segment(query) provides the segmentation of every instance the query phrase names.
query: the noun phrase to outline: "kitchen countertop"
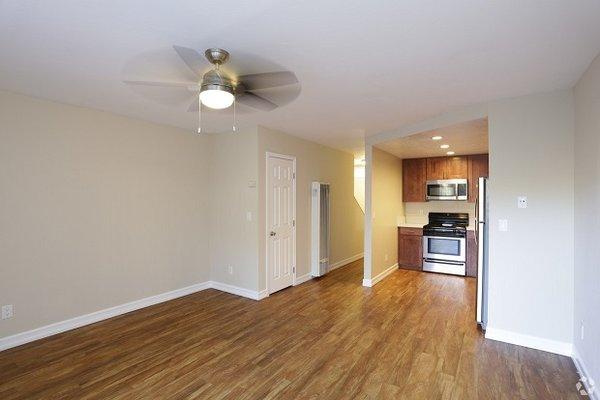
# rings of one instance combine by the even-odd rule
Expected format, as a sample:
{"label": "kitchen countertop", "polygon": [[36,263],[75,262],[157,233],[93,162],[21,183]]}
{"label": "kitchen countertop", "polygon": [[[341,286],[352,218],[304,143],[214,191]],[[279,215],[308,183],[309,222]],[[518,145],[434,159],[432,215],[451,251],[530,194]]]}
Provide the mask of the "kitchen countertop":
{"label": "kitchen countertop", "polygon": [[[399,222],[398,227],[409,228],[424,228],[422,227],[428,223],[409,223],[403,222],[405,223],[400,223]],[[467,228],[467,230],[474,231],[475,229],[474,225],[472,224],[470,224]]]}

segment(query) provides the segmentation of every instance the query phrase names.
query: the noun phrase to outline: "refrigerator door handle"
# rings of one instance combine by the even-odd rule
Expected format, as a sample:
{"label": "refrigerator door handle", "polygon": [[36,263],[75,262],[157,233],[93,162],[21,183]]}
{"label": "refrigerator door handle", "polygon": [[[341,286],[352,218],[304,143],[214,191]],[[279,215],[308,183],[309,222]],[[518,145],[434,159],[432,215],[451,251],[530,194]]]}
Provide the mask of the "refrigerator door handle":
{"label": "refrigerator door handle", "polygon": [[474,226],[475,232],[475,236],[474,234],[475,240],[475,244],[477,245],[479,241],[479,196],[476,197],[475,208],[475,228]]}

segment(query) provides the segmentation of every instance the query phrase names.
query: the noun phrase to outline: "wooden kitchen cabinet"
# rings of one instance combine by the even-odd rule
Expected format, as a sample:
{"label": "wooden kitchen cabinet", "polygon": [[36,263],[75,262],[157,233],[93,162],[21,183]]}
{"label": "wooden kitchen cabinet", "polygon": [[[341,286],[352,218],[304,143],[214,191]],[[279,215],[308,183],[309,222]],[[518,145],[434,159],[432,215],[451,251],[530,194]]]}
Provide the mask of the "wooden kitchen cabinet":
{"label": "wooden kitchen cabinet", "polygon": [[427,158],[427,169],[426,180],[440,180],[445,179],[446,166],[447,162],[446,161],[446,157],[437,157],[433,158]]}
{"label": "wooden kitchen cabinet", "polygon": [[478,257],[478,245],[475,239],[475,232],[471,230],[467,230],[467,246],[466,275],[470,277],[477,277]]}
{"label": "wooden kitchen cabinet", "polygon": [[427,158],[427,180],[456,179],[467,179],[468,173],[468,161],[467,157],[461,156],[454,157],[443,157]]}
{"label": "wooden kitchen cabinet", "polygon": [[478,177],[489,177],[489,158],[488,154],[481,154],[479,155],[474,155],[468,156],[468,190],[469,194],[468,199],[469,202],[475,202],[478,195]]}
{"label": "wooden kitchen cabinet", "polygon": [[400,227],[398,230],[398,264],[400,268],[417,270],[422,271],[422,229],[416,228],[404,228]]}
{"label": "wooden kitchen cabinet", "polygon": [[425,202],[425,187],[426,181],[427,161],[423,158],[418,159],[405,159],[402,161],[403,167],[403,202]]}
{"label": "wooden kitchen cabinet", "polygon": [[488,154],[478,154],[480,155],[423,158],[403,160],[403,202],[426,202],[426,181],[430,180],[453,179],[468,179],[468,202],[475,202],[478,192],[478,177],[488,177],[489,173],[488,158]]}
{"label": "wooden kitchen cabinet", "polygon": [[453,156],[447,158],[446,165],[445,179],[468,179],[468,158],[463,156]]}

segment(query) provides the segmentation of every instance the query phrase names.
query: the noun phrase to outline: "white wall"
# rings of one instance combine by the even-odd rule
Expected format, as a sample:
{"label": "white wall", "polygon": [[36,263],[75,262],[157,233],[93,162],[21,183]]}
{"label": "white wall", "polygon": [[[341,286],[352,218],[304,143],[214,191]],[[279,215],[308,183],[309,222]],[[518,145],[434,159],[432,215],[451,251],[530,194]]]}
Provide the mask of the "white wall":
{"label": "white wall", "polygon": [[[555,341],[556,345],[572,343],[573,309],[573,206],[573,183],[574,163],[573,148],[574,122],[572,90],[527,96],[491,103],[489,109],[490,171],[490,212],[489,317],[488,328]],[[517,198],[520,194],[528,197],[528,209],[517,209]],[[498,219],[508,219],[508,232],[498,232]]]}
{"label": "white wall", "polygon": [[[369,277],[371,267],[369,233],[371,229],[370,216],[370,200],[369,149],[378,143],[479,118],[489,117],[490,153],[490,199],[491,203],[490,262],[490,310],[488,330],[503,334],[502,340],[541,347],[551,351],[568,352],[573,339],[573,260],[574,220],[573,215],[574,127],[573,95],[571,89],[469,106],[442,114],[406,127],[366,138],[367,164],[365,231],[365,278]],[[529,209],[518,209],[516,200],[519,195],[529,196]],[[498,232],[497,220],[508,219],[509,232]]]}
{"label": "white wall", "polygon": [[14,304],[15,317],[0,322],[0,338],[102,309],[209,280],[208,237],[208,149],[206,139],[183,130],[144,122],[107,113],[35,99],[0,91],[0,304]]}
{"label": "white wall", "polygon": [[299,277],[310,273],[310,225],[311,181],[327,182],[331,184],[330,200],[331,204],[331,251],[330,262],[333,264],[363,253],[363,214],[353,195],[353,155],[263,127],[259,127],[258,149],[259,173],[259,229],[259,290],[265,289],[266,276],[265,257],[266,235],[265,208],[265,152],[272,152],[296,157],[297,178],[296,185],[297,194],[296,209],[297,245],[297,276]]}
{"label": "white wall", "polygon": [[[595,379],[597,391],[600,384],[600,248],[598,242],[600,235],[600,68],[600,57],[598,57],[576,85],[575,90],[575,235],[575,271],[574,324],[574,343],[578,359],[584,366],[588,378]],[[585,326],[584,339],[581,338],[581,328],[582,322]]]}

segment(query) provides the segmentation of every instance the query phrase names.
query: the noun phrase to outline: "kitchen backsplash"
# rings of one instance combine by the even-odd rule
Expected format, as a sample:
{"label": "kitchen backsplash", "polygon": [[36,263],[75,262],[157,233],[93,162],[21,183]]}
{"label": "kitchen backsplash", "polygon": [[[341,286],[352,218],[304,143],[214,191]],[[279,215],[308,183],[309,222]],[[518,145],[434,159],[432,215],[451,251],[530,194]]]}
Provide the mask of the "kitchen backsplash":
{"label": "kitchen backsplash", "polygon": [[426,202],[418,203],[414,202],[404,203],[405,219],[405,223],[426,224],[428,221],[428,212],[450,212],[454,213],[461,212],[469,214],[470,224],[474,224],[475,214],[475,203],[472,203],[464,201],[432,201],[430,202]]}

